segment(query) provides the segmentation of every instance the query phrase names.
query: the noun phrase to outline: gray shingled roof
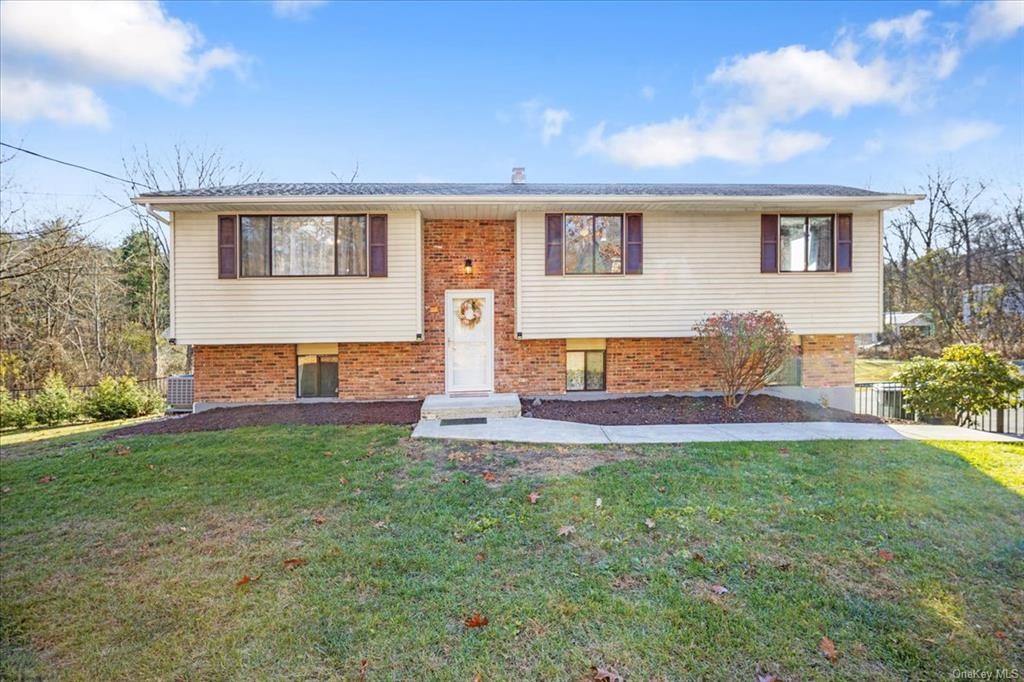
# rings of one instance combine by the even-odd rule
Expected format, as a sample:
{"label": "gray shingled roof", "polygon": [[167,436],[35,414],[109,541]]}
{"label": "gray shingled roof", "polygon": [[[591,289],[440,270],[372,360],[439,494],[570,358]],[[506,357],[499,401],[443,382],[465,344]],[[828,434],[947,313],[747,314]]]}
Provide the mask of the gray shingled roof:
{"label": "gray shingled roof", "polygon": [[667,197],[712,196],[747,196],[766,197],[789,196],[854,197],[884,196],[884,193],[837,185],[801,184],[678,184],[616,183],[612,184],[590,183],[580,184],[524,183],[520,184],[506,183],[253,183],[192,190],[145,193],[142,197],[308,197],[335,196],[421,196],[425,197],[492,196],[663,196]]}

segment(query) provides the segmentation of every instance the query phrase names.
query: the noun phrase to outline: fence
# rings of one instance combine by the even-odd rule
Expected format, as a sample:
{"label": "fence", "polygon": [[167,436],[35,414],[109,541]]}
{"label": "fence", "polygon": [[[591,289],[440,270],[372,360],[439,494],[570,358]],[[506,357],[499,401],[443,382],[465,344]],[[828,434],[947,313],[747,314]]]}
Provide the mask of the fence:
{"label": "fence", "polygon": [[[140,387],[154,389],[160,392],[161,396],[167,397],[168,383],[168,376],[148,379],[137,379],[137,382]],[[44,389],[40,387],[34,387],[32,388],[13,390],[10,395],[15,398],[23,396],[28,398],[32,397]],[[79,391],[87,395],[90,394],[97,384],[92,384],[69,387],[70,388]]]}
{"label": "fence", "polygon": [[[884,418],[895,419],[917,420],[918,416],[907,410],[904,404],[902,384],[890,382],[862,383],[855,385],[855,412]],[[971,420],[969,426],[978,430],[1024,436],[1024,405],[1011,409],[991,410]]]}

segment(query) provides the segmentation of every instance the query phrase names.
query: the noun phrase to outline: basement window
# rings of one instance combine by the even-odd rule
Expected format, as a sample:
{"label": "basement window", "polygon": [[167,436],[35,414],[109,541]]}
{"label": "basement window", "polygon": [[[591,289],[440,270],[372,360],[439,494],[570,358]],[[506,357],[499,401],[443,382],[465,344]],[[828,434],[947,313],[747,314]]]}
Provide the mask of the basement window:
{"label": "basement window", "polygon": [[604,339],[568,339],[567,343],[566,358],[566,391],[604,391],[606,387],[606,355]]}
{"label": "basement window", "polygon": [[337,397],[338,383],[338,355],[297,355],[297,397],[302,398],[325,397]]}

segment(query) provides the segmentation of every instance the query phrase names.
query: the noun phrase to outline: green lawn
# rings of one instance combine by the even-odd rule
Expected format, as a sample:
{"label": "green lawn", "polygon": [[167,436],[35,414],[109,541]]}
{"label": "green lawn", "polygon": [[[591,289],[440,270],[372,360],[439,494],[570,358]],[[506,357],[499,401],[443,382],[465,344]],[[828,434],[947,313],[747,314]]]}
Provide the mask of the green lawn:
{"label": "green lawn", "polygon": [[[836,442],[689,445],[685,447],[573,448],[409,442],[407,428],[271,427],[106,442],[89,435],[5,447],[0,467],[0,678],[147,679],[587,680],[594,665],[612,668],[630,680],[753,680],[757,673],[776,673],[784,680],[950,679],[956,670],[1024,668],[1024,449],[1016,444]],[[823,635],[834,641],[841,657],[831,663],[817,652]],[[478,611],[490,624],[468,629],[462,622]],[[289,571],[286,559],[307,561]],[[260,580],[235,586],[245,574]]]}
{"label": "green lawn", "polygon": [[893,360],[871,359],[857,359],[855,365],[855,381],[859,383],[874,382],[882,382],[889,381],[892,377],[905,363],[905,361]]}

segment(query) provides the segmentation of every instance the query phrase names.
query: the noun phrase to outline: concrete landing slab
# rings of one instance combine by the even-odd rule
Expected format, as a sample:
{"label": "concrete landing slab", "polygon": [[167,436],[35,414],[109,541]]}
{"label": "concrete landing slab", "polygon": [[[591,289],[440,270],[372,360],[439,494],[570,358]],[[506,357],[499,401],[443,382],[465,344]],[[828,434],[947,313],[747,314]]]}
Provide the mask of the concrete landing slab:
{"label": "concrete landing slab", "polygon": [[517,393],[493,393],[486,395],[460,396],[439,394],[427,396],[421,407],[421,420],[459,419],[485,417],[491,418],[519,417],[521,413],[521,404]]}
{"label": "concrete landing slab", "polygon": [[486,424],[440,426],[440,420],[421,420],[412,433],[414,438],[437,438],[444,439],[509,441],[525,443],[562,443],[585,444],[606,444],[610,442],[601,426],[582,424],[560,421],[517,417],[513,418],[488,418]]}

